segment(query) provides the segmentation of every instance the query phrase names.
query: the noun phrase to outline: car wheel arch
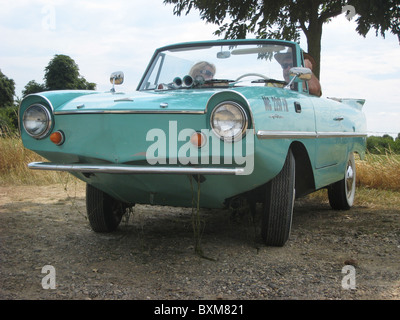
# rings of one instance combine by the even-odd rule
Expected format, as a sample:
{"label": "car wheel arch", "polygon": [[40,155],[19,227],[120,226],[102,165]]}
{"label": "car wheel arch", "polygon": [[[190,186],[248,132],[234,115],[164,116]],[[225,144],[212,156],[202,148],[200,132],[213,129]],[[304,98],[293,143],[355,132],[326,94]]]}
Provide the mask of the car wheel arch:
{"label": "car wheel arch", "polygon": [[296,178],[295,182],[296,194],[296,198],[304,196],[314,191],[315,191],[315,186],[314,173],[312,169],[312,165],[310,159],[309,154],[305,146],[301,142],[295,141],[290,145],[290,149],[292,152],[295,159],[295,168]]}

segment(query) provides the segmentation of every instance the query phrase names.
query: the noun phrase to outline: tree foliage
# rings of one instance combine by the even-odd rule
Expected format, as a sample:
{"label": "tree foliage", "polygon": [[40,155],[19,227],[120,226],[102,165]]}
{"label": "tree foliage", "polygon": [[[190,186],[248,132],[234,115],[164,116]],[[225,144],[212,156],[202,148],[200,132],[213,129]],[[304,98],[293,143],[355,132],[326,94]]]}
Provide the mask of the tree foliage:
{"label": "tree foliage", "polygon": [[371,136],[367,138],[367,149],[370,153],[377,154],[393,153],[400,154],[400,132],[395,140],[391,135],[375,136]]}
{"label": "tree foliage", "polygon": [[15,92],[15,84],[14,80],[9,78],[0,71],[0,138],[9,133],[16,132],[18,128],[18,110],[17,101],[14,100]]}
{"label": "tree foliage", "polygon": [[18,132],[18,106],[9,106],[4,108],[0,108],[0,138],[4,136]]}
{"label": "tree foliage", "polygon": [[79,68],[73,59],[68,56],[64,55],[55,55],[53,59],[49,63],[45,69],[45,73],[44,77],[47,90],[77,89],[94,89],[95,85],[96,84],[87,82],[79,73]]}
{"label": "tree foliage", "polygon": [[30,80],[27,85],[26,84],[23,91],[22,89],[22,95],[25,96],[29,94],[37,93],[39,92],[46,91],[46,87],[44,84],[40,84],[35,81],[36,80]]}
{"label": "tree foliage", "polygon": [[96,88],[96,84],[87,81],[79,72],[79,68],[75,61],[69,56],[58,54],[60,55],[55,55],[44,70],[44,76],[45,84],[40,84],[33,80],[29,81],[22,92],[24,97],[25,95],[43,91],[58,90],[93,90]]}
{"label": "tree foliage", "polygon": [[13,79],[10,79],[0,71],[0,108],[4,108],[12,106],[14,101],[15,89],[15,83]]}
{"label": "tree foliage", "polygon": [[349,5],[354,6],[358,14],[356,31],[364,37],[372,29],[384,36],[386,32],[390,31],[400,37],[399,17],[400,15],[399,0],[305,0],[301,1],[295,0],[213,0],[163,0],[167,4],[174,4],[173,14],[178,15],[187,14],[194,9],[199,10],[201,19],[217,25],[216,35],[222,35],[227,39],[233,39],[246,38],[246,34],[254,34],[260,38],[271,38],[298,41],[302,31],[307,39],[308,51],[315,59],[317,64],[313,71],[319,79],[320,72],[320,59],[322,30],[323,24],[327,22],[332,18],[341,14],[344,6]]}
{"label": "tree foliage", "polygon": [[[22,92],[23,97],[29,94],[45,91],[54,90],[72,89],[94,90],[97,84],[88,82],[86,79],[79,74],[79,68],[73,59],[65,55],[55,55],[48,65],[45,69],[44,84],[38,83],[34,80],[29,81]],[[14,99],[15,93],[15,84],[14,80],[10,79],[0,71],[0,137],[7,133],[16,133],[18,128],[18,107],[20,103],[20,99]]]}

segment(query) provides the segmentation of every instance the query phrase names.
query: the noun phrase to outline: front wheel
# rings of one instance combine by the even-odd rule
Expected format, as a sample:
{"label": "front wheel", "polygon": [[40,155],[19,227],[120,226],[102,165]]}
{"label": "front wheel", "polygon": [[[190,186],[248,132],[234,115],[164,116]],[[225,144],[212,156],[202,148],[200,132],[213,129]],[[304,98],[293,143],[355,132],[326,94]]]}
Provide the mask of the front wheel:
{"label": "front wheel", "polygon": [[328,194],[329,202],[331,206],[334,210],[349,210],[353,205],[355,196],[356,184],[356,167],[355,163],[354,154],[350,152],[348,159],[345,170],[343,179],[333,184],[328,187]]}
{"label": "front wheel", "polygon": [[100,190],[88,184],[86,186],[86,206],[88,219],[91,227],[93,231],[98,232],[111,232],[116,230],[127,208],[120,202],[114,199],[107,194]]}
{"label": "front wheel", "polygon": [[277,176],[267,184],[265,201],[263,209],[261,230],[261,234],[265,244],[271,246],[283,246],[287,241],[290,235],[295,197],[295,159],[291,151],[289,151],[283,168]]}

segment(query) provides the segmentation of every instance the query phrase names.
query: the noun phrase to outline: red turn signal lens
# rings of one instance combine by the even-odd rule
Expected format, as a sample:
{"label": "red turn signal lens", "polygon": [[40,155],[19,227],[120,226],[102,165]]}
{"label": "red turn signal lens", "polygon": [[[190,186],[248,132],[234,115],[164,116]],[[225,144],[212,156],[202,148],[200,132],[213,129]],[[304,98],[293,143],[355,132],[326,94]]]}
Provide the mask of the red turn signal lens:
{"label": "red turn signal lens", "polygon": [[50,136],[50,140],[55,144],[58,145],[62,145],[64,143],[65,139],[64,135],[62,131],[55,131],[57,132],[53,132]]}
{"label": "red turn signal lens", "polygon": [[204,134],[199,132],[194,132],[196,133],[193,133],[190,139],[190,142],[195,146],[199,148],[203,147],[206,143],[207,140],[205,135]]}

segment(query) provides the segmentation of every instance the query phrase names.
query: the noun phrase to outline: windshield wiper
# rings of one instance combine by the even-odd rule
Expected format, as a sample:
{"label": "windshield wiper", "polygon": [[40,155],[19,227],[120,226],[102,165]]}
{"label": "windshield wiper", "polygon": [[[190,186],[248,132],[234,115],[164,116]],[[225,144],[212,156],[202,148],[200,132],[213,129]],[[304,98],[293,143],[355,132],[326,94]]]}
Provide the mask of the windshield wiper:
{"label": "windshield wiper", "polygon": [[258,79],[251,82],[252,83],[270,83],[283,85],[287,85],[288,83],[286,81],[273,79]]}
{"label": "windshield wiper", "polygon": [[235,81],[234,80],[224,79],[208,79],[210,80],[206,80],[198,82],[195,83],[194,87],[206,87],[223,86],[230,86],[231,83],[235,83]]}
{"label": "windshield wiper", "polygon": [[209,80],[205,80],[204,84],[205,83],[226,83],[235,82],[234,80],[224,79],[211,79]]}
{"label": "windshield wiper", "polygon": [[234,85],[235,81],[234,80],[224,79],[211,79],[202,81],[195,80],[192,85],[182,86],[180,83],[179,86],[176,82],[168,83],[163,83],[159,84],[155,90],[158,91],[164,91],[182,89],[200,88],[203,87],[225,86],[229,86],[233,83]]}

